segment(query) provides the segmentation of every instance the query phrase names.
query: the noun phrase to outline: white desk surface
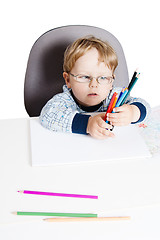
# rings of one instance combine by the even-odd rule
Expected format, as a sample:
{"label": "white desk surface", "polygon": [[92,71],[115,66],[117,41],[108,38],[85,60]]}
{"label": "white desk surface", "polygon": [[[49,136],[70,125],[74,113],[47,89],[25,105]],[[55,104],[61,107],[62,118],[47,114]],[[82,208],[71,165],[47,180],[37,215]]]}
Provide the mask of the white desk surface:
{"label": "white desk surface", "polygon": [[[46,167],[31,167],[30,139],[29,132],[29,119],[10,119],[0,121],[0,204],[0,239],[6,240],[13,239],[48,239],[52,237],[55,239],[106,239],[121,239],[125,240],[140,239],[160,239],[159,217],[160,213],[160,155],[153,158],[144,159],[124,160],[110,162],[81,164],[61,165]],[[102,213],[107,216],[131,216],[131,220],[123,221],[97,222],[52,223],[47,223],[41,220],[45,217],[33,217],[15,216],[10,212],[19,211],[27,211],[39,210],[48,211],[50,210],[55,211],[91,212]],[[16,191],[22,189],[58,192],[71,193],[91,194],[100,196],[98,200],[94,200],[54,198],[46,198],[42,197],[21,195]],[[52,204],[52,209],[49,208]]]}

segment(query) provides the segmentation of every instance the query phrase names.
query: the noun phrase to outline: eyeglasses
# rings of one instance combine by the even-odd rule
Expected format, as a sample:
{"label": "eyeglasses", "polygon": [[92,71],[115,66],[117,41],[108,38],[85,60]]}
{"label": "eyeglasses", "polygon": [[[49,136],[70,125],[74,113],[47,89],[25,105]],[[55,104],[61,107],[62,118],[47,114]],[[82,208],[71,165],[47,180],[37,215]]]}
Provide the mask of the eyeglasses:
{"label": "eyeglasses", "polygon": [[106,77],[107,76],[100,76],[96,78],[97,77],[94,77],[86,75],[81,74],[75,75],[72,74],[72,73],[68,73],[72,76],[75,77],[76,81],[82,83],[89,83],[95,78],[98,83],[101,84],[109,84],[113,82],[114,81],[114,77],[110,76]]}

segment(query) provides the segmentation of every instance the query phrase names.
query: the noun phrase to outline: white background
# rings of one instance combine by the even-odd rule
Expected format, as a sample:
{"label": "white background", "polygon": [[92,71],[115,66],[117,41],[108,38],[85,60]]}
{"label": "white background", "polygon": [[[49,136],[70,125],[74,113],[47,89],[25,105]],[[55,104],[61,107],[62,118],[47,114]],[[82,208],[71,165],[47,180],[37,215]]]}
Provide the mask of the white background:
{"label": "white background", "polygon": [[39,0],[7,0],[0,4],[0,96],[0,119],[28,117],[24,107],[23,92],[24,80],[27,62],[30,50],[32,46],[38,37],[45,32],[53,28],[66,25],[73,25],[77,24],[97,26],[105,29],[109,31],[118,38],[123,48],[126,57],[130,79],[137,66],[141,74],[140,79],[133,90],[132,95],[137,97],[141,97],[148,101],[152,107],[160,104],[159,91],[159,72],[160,42],[159,25],[160,21],[159,6],[159,0],[154,0],[150,1],[146,0],[136,0],[132,1],[124,0],[107,0],[89,1],[83,0],[77,1],[73,0],[61,1],[47,0],[43,1]]}

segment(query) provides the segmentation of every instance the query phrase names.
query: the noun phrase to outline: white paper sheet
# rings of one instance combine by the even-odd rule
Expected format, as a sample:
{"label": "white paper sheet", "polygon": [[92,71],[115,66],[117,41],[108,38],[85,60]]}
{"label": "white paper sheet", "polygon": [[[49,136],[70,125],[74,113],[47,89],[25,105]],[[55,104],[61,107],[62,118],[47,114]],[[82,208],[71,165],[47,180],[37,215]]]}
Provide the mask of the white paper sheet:
{"label": "white paper sheet", "polygon": [[42,127],[39,122],[37,118],[30,120],[31,140],[32,164],[34,166],[45,166],[57,164],[88,162],[114,160],[136,158],[150,157],[151,155],[143,139],[140,135],[136,127],[132,125],[123,127],[115,127],[114,129],[115,137],[102,140],[98,140],[93,138],[88,135],[75,134],[69,133],[61,133],[53,132]]}

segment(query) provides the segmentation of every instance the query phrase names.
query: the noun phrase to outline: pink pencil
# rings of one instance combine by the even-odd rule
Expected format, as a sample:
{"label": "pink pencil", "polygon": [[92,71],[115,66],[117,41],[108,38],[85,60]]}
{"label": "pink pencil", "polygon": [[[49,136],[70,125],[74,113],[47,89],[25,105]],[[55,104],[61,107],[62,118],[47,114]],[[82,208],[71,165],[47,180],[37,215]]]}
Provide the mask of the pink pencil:
{"label": "pink pencil", "polygon": [[98,196],[90,195],[73,194],[59,193],[45,192],[35,191],[21,190],[23,191],[18,191],[19,193],[30,194],[39,195],[54,196],[63,197],[67,197],[82,198],[87,198],[94,199],[98,199]]}

